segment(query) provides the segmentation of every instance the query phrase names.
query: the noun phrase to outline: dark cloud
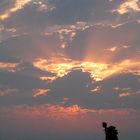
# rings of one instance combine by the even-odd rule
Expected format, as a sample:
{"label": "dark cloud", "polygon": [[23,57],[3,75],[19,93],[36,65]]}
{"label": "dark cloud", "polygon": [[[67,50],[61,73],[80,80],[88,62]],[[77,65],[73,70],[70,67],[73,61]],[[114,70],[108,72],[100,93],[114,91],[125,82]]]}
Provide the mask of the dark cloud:
{"label": "dark cloud", "polygon": [[78,104],[84,102],[86,99],[87,101],[88,93],[90,97],[89,90],[86,86],[87,84],[91,84],[92,79],[90,77],[89,73],[83,73],[80,71],[74,71],[70,73],[62,78],[60,78],[52,83],[52,85],[50,85],[50,89],[51,89],[50,93],[50,97],[55,99],[52,100],[58,102],[62,102],[64,98],[68,98],[69,105],[70,104]]}
{"label": "dark cloud", "polygon": [[12,0],[10,2],[7,0],[1,0],[0,3],[0,8],[1,6],[0,11],[1,15],[2,14],[7,10],[13,6],[14,6],[15,2],[16,1]]}
{"label": "dark cloud", "polygon": [[16,69],[18,73],[23,74],[21,75],[32,76],[38,78],[44,75],[49,76],[55,76],[53,73],[45,71],[43,71],[35,67],[30,63],[26,63],[28,62],[24,63],[20,63],[17,67]]}
{"label": "dark cloud", "polygon": [[[50,11],[50,15],[49,15],[51,19],[52,19],[54,23],[59,24],[71,24],[76,22],[77,21],[85,21],[89,20],[92,16],[93,12],[92,10],[93,8],[93,4],[97,2],[89,0],[86,1],[84,0],[76,0],[78,1],[70,0],[65,0],[67,1],[61,0],[54,0],[49,2],[54,5],[56,7],[51,13]],[[82,11],[82,15],[81,13]]]}
{"label": "dark cloud", "polygon": [[[55,76],[55,74],[45,71],[41,71],[40,69],[36,68],[30,63],[24,62],[25,63],[20,63],[15,69],[14,68],[15,72],[9,71],[5,69],[6,70],[0,70],[0,78],[1,76],[0,83],[0,92],[3,92],[3,95],[0,96],[0,104],[3,105],[13,105],[18,104],[16,105],[25,104],[36,104],[40,103],[36,101],[33,96],[34,95],[36,90],[39,89],[46,89],[49,85],[49,81],[43,81],[39,78],[43,76],[50,77]],[[47,101],[42,100],[39,102],[44,103]]]}
{"label": "dark cloud", "polygon": [[[73,71],[67,75],[62,78],[60,78],[55,81],[49,86],[50,92],[46,95],[41,96],[35,99],[33,103],[42,103],[61,104],[65,106],[70,106],[76,104],[84,108],[89,108],[93,109],[97,108],[100,109],[123,108],[121,107],[130,108],[139,108],[139,101],[138,101],[140,97],[138,93],[139,91],[139,78],[137,75],[129,74],[122,74],[111,77],[100,82],[95,82],[93,83],[89,73],[84,73],[80,71]],[[122,93],[130,93],[130,96],[126,97],[120,97],[118,96]],[[97,91],[91,91],[92,89],[96,89],[96,87],[100,87],[101,88]],[[115,88],[120,88],[116,90]]]}
{"label": "dark cloud", "polygon": [[[39,70],[34,69],[30,67],[29,67],[24,70],[16,73],[15,74],[11,73],[1,72],[1,85],[7,85],[8,88],[15,88],[19,90],[24,95],[22,95],[18,93],[19,95],[15,94],[21,98],[17,99],[19,100],[11,103],[13,104],[24,104],[22,103],[31,104],[42,104],[46,103],[55,104],[61,104],[65,106],[70,106],[76,104],[84,108],[88,108],[95,109],[93,108],[103,109],[120,108],[124,107],[129,108],[139,108],[139,97],[140,99],[139,92],[139,76],[131,74],[125,74],[115,75],[102,81],[97,82],[92,80],[89,73],[84,73],[81,71],[74,71],[63,77],[58,79],[52,83],[45,85],[45,83],[34,77],[32,76],[37,72],[36,76],[39,75]],[[38,89],[50,89],[50,92],[48,94],[33,98],[33,90]],[[130,95],[126,97],[120,97],[118,96],[123,93],[129,93]],[[7,105],[7,101],[10,103],[9,99],[7,100],[7,97],[3,97],[2,99]],[[92,90],[97,88],[95,87],[100,87],[99,90],[91,91]],[[16,95],[11,95],[10,98],[12,98]],[[50,74],[50,75],[46,73],[46,76],[49,76],[53,74]]]}
{"label": "dark cloud", "polygon": [[4,86],[5,88],[5,86],[10,88],[23,89],[23,90],[32,89],[42,86],[42,82],[37,78],[30,75],[31,76],[27,75],[29,76],[20,73],[20,72],[13,73],[13,72],[0,71],[0,75],[1,79],[0,84]]}
{"label": "dark cloud", "polygon": [[[44,75],[54,75],[50,73],[41,71],[32,66],[33,61],[38,58],[44,58],[48,59],[52,54],[57,57],[57,54],[65,54],[74,61],[75,59],[84,60],[88,55],[95,61],[106,61],[105,57],[109,57],[111,63],[118,62],[127,59],[139,59],[139,36],[140,32],[139,28],[140,24],[136,22],[126,23],[117,27],[112,27],[101,21],[114,18],[114,16],[118,16],[110,13],[111,10],[117,7],[122,1],[114,2],[110,2],[107,0],[103,1],[81,0],[73,1],[75,0],[53,0],[48,3],[56,8],[47,12],[37,10],[37,5],[28,5],[16,13],[12,14],[10,18],[3,22],[4,26],[16,27],[21,34],[28,32],[28,35],[20,35],[16,37],[11,37],[0,43],[0,58],[1,62],[22,62],[17,69],[20,69],[15,73],[1,71],[1,77],[2,75],[1,84],[4,85],[9,85],[7,87],[21,89],[30,92],[30,96],[35,88],[45,88],[43,82],[39,80],[39,76]],[[92,84],[89,73],[85,73],[77,71],[74,71],[63,77],[58,79],[51,84],[46,86],[52,89],[47,97],[42,96],[35,99],[30,98],[32,103],[46,103],[44,102],[58,103],[62,102],[64,98],[68,98],[66,105],[78,104],[87,108],[110,108],[121,107],[121,101],[118,96],[122,91],[121,89],[119,93],[110,87],[113,84],[112,79],[117,86],[117,78],[124,79],[119,75],[114,81],[112,77],[107,84],[105,80],[101,82]],[[65,29],[64,25],[68,24],[70,25],[75,23],[78,21],[93,22],[92,28],[91,26],[85,30],[81,30],[75,29],[76,35],[73,40],[68,42],[68,46],[64,49],[60,48],[61,44],[59,33],[53,32],[55,25],[60,25],[60,29]],[[91,89],[86,87],[87,84],[91,84],[94,89],[97,85],[102,87],[98,94],[91,94]],[[43,29],[49,29],[46,27],[52,27],[52,34],[48,35],[40,35]],[[135,85],[129,85],[134,93],[138,91],[138,83],[134,81]],[[125,84],[118,80],[118,86],[122,88],[126,88]],[[114,53],[108,50],[115,46],[119,47]],[[126,81],[132,81],[131,76],[126,76]],[[139,76],[131,75],[135,80]],[[98,24],[94,25],[98,21],[104,24]],[[122,46],[128,46],[128,48],[122,48]],[[131,97],[126,97],[128,98],[132,101]],[[107,24],[111,23],[109,20]],[[134,97],[139,95],[133,95]]]}
{"label": "dark cloud", "polygon": [[[16,0],[0,0],[0,16],[9,11],[9,16],[0,22],[0,125],[0,139],[7,140],[10,138],[17,140],[46,139],[52,140],[61,139],[73,140],[96,139],[103,139],[100,126],[100,121],[105,120],[111,122],[115,122],[120,125],[120,139],[128,139],[132,138],[138,140],[139,130],[138,120],[139,120],[140,81],[139,70],[140,42],[139,38],[140,34],[140,23],[138,23],[140,16],[139,11],[135,12],[132,10],[124,14],[120,14],[116,11],[119,5],[127,1],[125,0],[47,0],[34,0],[14,11],[10,12],[9,10],[14,7]],[[82,60],[77,62],[80,66],[80,62],[82,63],[89,61],[91,62],[87,68],[89,68],[91,63],[99,65],[97,62],[105,63],[108,67],[107,72],[115,71],[116,73],[100,81],[96,81],[92,79],[90,73],[79,70],[73,70],[71,65],[75,64],[76,60]],[[83,117],[78,111],[79,115],[75,122],[68,120],[64,120],[63,115],[67,115],[71,117],[71,112],[69,109],[75,105],[86,112]],[[70,73],[64,73],[62,68],[63,77],[59,77],[56,68],[60,69],[59,62],[56,60],[61,58],[60,63],[67,67],[65,71]],[[45,62],[43,68],[36,68],[34,64],[38,58],[42,58]],[[57,75],[57,79],[53,81],[41,80],[40,77],[52,77]],[[130,68],[125,65],[124,60],[129,60],[130,64]],[[37,96],[33,95],[42,90],[44,94]],[[98,127],[98,134],[93,131],[94,127]],[[62,44],[66,44],[66,48],[61,48]],[[19,65],[11,67],[9,66],[15,63]],[[51,62],[59,64],[50,66]],[[99,70],[99,75],[104,73]],[[51,68],[47,72],[47,66]],[[55,73],[49,72],[54,69]],[[68,114],[63,109],[69,111]],[[116,70],[117,66],[121,68]],[[124,63],[124,69],[122,69]]]}
{"label": "dark cloud", "polygon": [[20,35],[22,36],[12,37],[6,40],[1,43],[0,44],[0,56],[6,59],[8,59],[10,57],[17,58],[19,61],[22,60],[26,62],[29,62],[34,59],[39,58],[47,58],[53,54],[56,54],[62,51],[62,49],[60,47],[60,42],[58,36],[54,35],[53,36],[37,35]]}
{"label": "dark cloud", "polygon": [[[49,37],[47,37],[37,35],[45,31],[47,32],[48,27],[53,27],[53,25],[61,25],[60,28],[64,29],[63,25],[68,25],[74,24],[79,21],[92,22],[93,24],[97,23],[101,25],[91,27],[86,30],[76,30],[77,35],[74,38],[72,42],[67,41],[68,46],[65,51],[68,56],[73,59],[84,59],[88,54],[90,58],[96,59],[96,61],[101,61],[99,60],[105,58],[101,57],[98,60],[98,56],[106,56],[113,62],[131,58],[132,57],[139,59],[139,41],[138,37],[140,32],[139,29],[140,24],[135,22],[131,22],[123,25],[119,27],[115,28],[108,26],[103,25],[114,24],[107,19],[113,19],[108,15],[114,16],[115,20],[117,15],[111,14],[111,10],[118,7],[119,4],[123,2],[122,0],[116,2],[114,1],[111,2],[107,0],[103,1],[81,0],[76,1],[70,0],[62,1],[64,0],[50,0],[47,4],[55,8],[47,12],[42,11],[38,11],[38,5],[32,4],[28,5],[23,9],[14,14],[7,20],[3,24],[9,28],[16,27],[19,32],[23,33],[33,33],[30,37],[28,35],[26,39],[21,38],[19,41],[19,37],[15,38],[15,42],[20,42],[25,45],[24,50],[20,49],[22,53],[26,52],[28,56],[28,54],[26,50],[28,46],[29,57],[31,55],[29,50],[35,50],[31,53],[36,56],[36,52],[41,51],[35,47],[41,46],[48,43],[47,48],[50,47],[55,46],[56,49],[52,50],[58,52],[58,48],[60,48],[62,42],[60,40],[58,34],[54,34]],[[115,52],[110,52],[106,50],[115,46],[122,46],[127,45],[131,47],[124,49],[119,49]],[[108,22],[102,22],[106,19]],[[121,20],[118,24],[122,24]],[[79,54],[81,55],[77,55],[77,51]],[[64,34],[64,39],[66,36]],[[35,37],[34,32],[36,35]],[[41,48],[43,47],[38,47]]]}
{"label": "dark cloud", "polygon": [[113,19],[120,17],[117,14],[110,12],[114,9],[118,7],[118,6],[122,1],[120,0],[116,2],[115,1],[111,2],[108,0],[103,0],[105,1],[99,0],[76,0],[78,1],[72,0],[50,0],[46,2],[42,1],[49,7],[53,7],[46,11],[39,11],[38,8],[39,4],[34,4],[32,3],[25,6],[24,9],[20,9],[20,10],[12,14],[9,18],[2,22],[6,27],[16,27],[18,31],[27,32],[32,32],[43,31],[46,27],[56,25],[69,25],[74,24],[79,21],[91,22],[96,23],[102,23],[100,22],[106,23],[110,23],[110,22],[115,24],[115,22],[118,23],[122,22],[123,20],[116,21]]}
{"label": "dark cloud", "polygon": [[[129,73],[125,73],[123,74],[118,74],[108,78],[100,82],[99,83],[98,81],[96,86],[100,86],[101,88],[99,92],[104,95],[103,99],[107,101],[105,102],[109,104],[107,105],[129,108],[139,108],[138,102],[137,98],[138,99],[140,98],[139,91],[139,79],[140,77],[137,75]],[[130,93],[130,96],[121,98],[118,96],[122,93]],[[118,88],[117,90],[114,88]]]}
{"label": "dark cloud", "polygon": [[18,58],[10,56],[6,56],[5,54],[1,54],[0,57],[0,62],[5,62],[14,63],[18,63],[19,62]]}

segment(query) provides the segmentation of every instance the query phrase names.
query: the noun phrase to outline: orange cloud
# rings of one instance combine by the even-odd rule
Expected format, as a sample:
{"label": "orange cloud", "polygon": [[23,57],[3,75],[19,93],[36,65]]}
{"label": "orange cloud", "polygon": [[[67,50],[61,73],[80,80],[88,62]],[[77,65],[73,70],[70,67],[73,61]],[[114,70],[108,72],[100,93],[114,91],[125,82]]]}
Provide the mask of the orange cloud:
{"label": "orange cloud", "polygon": [[119,94],[120,99],[121,98],[124,97],[126,97],[130,96],[130,93],[123,93]]}
{"label": "orange cloud", "polygon": [[47,89],[38,89],[36,90],[35,91],[35,92],[33,96],[34,97],[41,96],[42,95],[49,94],[47,93],[51,90]]}
{"label": "orange cloud", "polygon": [[16,67],[18,66],[18,63],[8,63],[0,62],[0,69],[4,70],[8,70],[9,71],[14,72]]}
{"label": "orange cloud", "polygon": [[10,9],[6,11],[1,15],[0,16],[0,20],[4,20],[8,18],[8,16],[9,18],[11,14],[16,12],[17,11],[21,9],[32,0],[16,0],[16,1],[13,7]]}
{"label": "orange cloud", "polygon": [[[97,110],[91,109],[87,109],[81,108],[81,107],[77,105],[73,105],[69,107],[59,106],[61,105],[42,104],[44,105],[30,106],[24,105],[20,105],[15,107],[11,107],[7,110],[6,110],[7,112],[11,110],[13,110],[13,112],[21,114],[23,116],[27,116],[35,119],[36,118],[40,118],[38,117],[43,118],[41,117],[47,118],[47,117],[53,120],[64,119],[68,120],[70,119],[74,119],[83,115],[90,112],[95,113],[99,111]],[[2,110],[5,111],[5,109]]]}
{"label": "orange cloud", "polygon": [[[110,124],[114,124],[115,126],[117,123],[117,127],[122,133],[123,128],[125,131],[129,129],[129,127],[131,131],[133,125],[135,126],[136,125],[138,120],[137,115],[138,117],[140,112],[139,110],[129,109],[111,109],[101,110],[103,109],[98,110],[81,108],[80,106],[76,105],[75,105],[68,107],[58,106],[60,105],[43,104],[45,105],[36,105],[34,106],[22,105],[7,107],[0,107],[0,109],[1,113],[5,113],[7,115],[6,118],[14,118],[22,122],[28,122],[28,127],[33,127],[37,126],[38,127],[40,131],[44,129],[50,132],[54,132],[56,130],[57,133],[63,133],[80,132],[86,133],[90,132],[94,133],[97,132],[97,133],[102,131],[101,124],[102,121],[106,121]],[[132,117],[134,118],[136,117],[136,121],[129,121],[133,118]],[[137,116],[134,116],[133,115],[134,114]],[[25,120],[27,121],[22,121]],[[67,125],[67,130],[66,128]]]}

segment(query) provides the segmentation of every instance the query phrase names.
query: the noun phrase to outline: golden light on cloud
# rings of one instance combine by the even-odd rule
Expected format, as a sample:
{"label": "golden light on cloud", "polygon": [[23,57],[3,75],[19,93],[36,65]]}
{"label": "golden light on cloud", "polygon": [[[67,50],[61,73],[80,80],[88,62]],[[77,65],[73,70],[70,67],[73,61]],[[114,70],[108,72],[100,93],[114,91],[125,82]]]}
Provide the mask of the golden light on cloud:
{"label": "golden light on cloud", "polygon": [[0,68],[13,68],[17,66],[17,64],[11,63],[6,63],[0,62]]}
{"label": "golden light on cloud", "polygon": [[16,0],[16,1],[13,7],[10,9],[6,11],[1,15],[0,16],[0,20],[4,20],[8,18],[10,15],[18,10],[22,9],[25,5],[31,1],[33,0]]}
{"label": "golden light on cloud", "polygon": [[103,80],[107,75],[106,76],[107,72],[106,72],[108,65],[106,64],[97,63],[91,62],[81,62],[81,68],[83,72],[89,72],[91,74],[91,78],[95,79],[97,81]]}
{"label": "golden light on cloud", "polygon": [[[97,81],[103,80],[104,79],[114,74],[116,74],[126,72],[136,73],[138,74],[140,67],[140,62],[134,62],[130,60],[125,60],[120,63],[112,64],[98,63],[86,61],[76,61],[64,58],[60,60],[57,61],[57,59],[51,60],[41,59],[41,58],[32,63],[34,66],[44,71],[47,71],[52,73],[56,75],[55,77],[48,77],[48,79],[54,80],[60,77],[62,77],[66,75],[72,71],[72,70],[76,70],[79,69],[83,71],[83,72],[87,72],[90,73],[91,77],[92,78]],[[44,77],[40,78],[43,80],[46,79],[47,81],[47,78],[42,78]],[[136,70],[131,68],[135,68],[138,67],[138,69]]]}
{"label": "golden light on cloud", "polygon": [[34,97],[41,96],[42,95],[49,94],[47,93],[51,90],[47,89],[38,89],[36,90],[35,91],[35,92],[33,96]]}
{"label": "golden light on cloud", "polygon": [[51,76],[46,77],[48,76],[43,76],[39,78],[41,79],[39,80],[48,81],[52,81],[56,79],[56,77],[54,76],[51,77]]}
{"label": "golden light on cloud", "polygon": [[65,62],[60,62],[54,61],[51,63],[48,61],[44,59],[39,59],[33,63],[35,67],[40,68],[42,70],[50,72],[56,74],[56,78],[65,76],[66,75],[73,70],[80,69],[84,72],[88,72],[91,73],[92,78],[95,78],[97,80],[101,80],[101,77],[99,75],[103,70],[107,69],[107,65],[105,64],[98,64],[90,62],[82,62],[69,60],[69,59]]}
{"label": "golden light on cloud", "polygon": [[140,1],[138,0],[126,0],[125,2],[121,4],[119,8],[116,10],[114,11],[116,11],[120,14],[124,14],[129,12],[130,10],[135,12],[139,12],[140,11],[140,7],[138,3]]}
{"label": "golden light on cloud", "polygon": [[0,62],[0,69],[4,70],[13,71],[14,73],[14,69],[18,66],[18,63],[8,63]]}
{"label": "golden light on cloud", "polygon": [[68,74],[76,65],[77,67],[76,61],[72,61],[66,60],[69,62],[63,62],[63,59],[60,63],[59,59],[57,62],[57,60],[53,60],[49,61],[48,59],[48,61],[45,59],[39,59],[33,63],[35,67],[36,67],[44,71],[49,71],[47,72],[55,73],[57,77],[63,77],[63,76]]}
{"label": "golden light on cloud", "polygon": [[93,91],[93,93],[101,90],[101,88],[102,87],[98,86],[97,87],[91,90],[92,93]]}

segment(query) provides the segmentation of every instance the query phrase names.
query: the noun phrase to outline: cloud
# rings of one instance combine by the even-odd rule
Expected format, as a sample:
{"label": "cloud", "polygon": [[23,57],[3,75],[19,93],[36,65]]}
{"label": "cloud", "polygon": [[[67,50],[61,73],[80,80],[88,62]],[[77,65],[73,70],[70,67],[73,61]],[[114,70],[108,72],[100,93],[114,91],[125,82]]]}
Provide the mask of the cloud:
{"label": "cloud", "polygon": [[32,96],[35,97],[47,94],[49,91],[48,89],[37,89],[36,91],[35,89],[35,94]]}
{"label": "cloud", "polygon": [[[96,23],[109,24],[110,22],[116,24],[121,22],[121,20],[117,21],[113,19],[118,18],[117,15],[112,13],[111,11],[112,9],[120,4],[120,2],[114,2],[116,1],[111,2],[107,0],[103,1],[99,0],[89,0],[85,1],[85,0],[80,1],[68,0],[64,2],[63,0],[56,0],[52,1],[52,0],[47,1],[39,0],[41,1],[37,1],[31,2],[31,4],[26,6],[22,9],[13,14],[10,18],[2,22],[8,27],[17,27],[19,31],[33,32],[42,31],[47,27],[55,25],[62,25],[60,26],[67,25],[71,25],[76,23],[80,21],[81,22],[91,22],[95,24]],[[41,10],[41,7],[46,8],[43,10]]]}
{"label": "cloud", "polygon": [[[138,101],[140,97],[139,90],[139,76],[128,73],[129,74],[121,74],[115,75],[102,81],[98,81],[98,82],[92,80],[89,73],[84,73],[80,71],[73,71],[67,75],[52,82],[48,87],[50,90],[47,94],[36,98],[34,101],[35,105],[37,103],[41,104],[44,103],[57,104],[65,106],[71,106],[76,104],[83,108],[92,109],[103,109],[122,108],[132,108],[136,109],[139,108],[139,101]],[[121,96],[125,94],[124,93],[128,95],[130,96]],[[94,90],[98,87],[101,87],[97,89],[99,90]]]}
{"label": "cloud", "polygon": [[[11,16],[11,14],[21,9],[32,0],[21,0],[23,1],[19,0],[17,0],[13,3],[15,4],[9,9],[5,11],[3,11],[5,12],[0,15],[0,20],[4,20]],[[13,1],[12,0],[12,2],[13,2]]]}
{"label": "cloud", "polygon": [[131,12],[140,12],[140,10],[139,1],[137,0],[128,0],[124,2],[118,7],[118,9],[114,11],[118,12],[119,14],[123,14]]}
{"label": "cloud", "polygon": [[[0,52],[1,60],[1,64],[8,63],[6,64],[11,64],[12,58],[14,59],[12,63],[16,61],[21,63],[16,69],[16,73],[9,73],[2,70],[1,75],[9,75],[9,81],[3,76],[2,85],[6,84],[10,88],[16,88],[22,91],[25,95],[26,99],[21,100],[17,103],[23,103],[40,104],[48,102],[51,103],[62,103],[67,98],[66,105],[70,105],[77,104],[86,108],[111,108],[123,107],[122,103],[130,107],[140,107],[136,104],[132,104],[132,97],[139,97],[139,94],[132,95],[132,92],[138,93],[138,89],[136,86],[136,90],[119,90],[119,93],[114,89],[107,90],[105,87],[104,91],[102,89],[105,83],[101,84],[97,84],[97,81],[101,81],[105,82],[106,79],[111,76],[117,74],[126,73],[130,73],[134,76],[139,74],[139,29],[139,24],[136,22],[126,23],[122,25],[118,26],[107,25],[101,24],[95,24],[87,22],[78,22],[75,24],[65,25],[47,26],[43,33],[34,34],[30,33],[9,38],[1,42]],[[91,79],[89,79],[89,89],[86,80],[82,88],[80,89],[79,84],[77,89],[70,83],[81,82],[77,79],[73,80],[68,78],[69,76],[73,78],[73,75],[80,75],[81,72],[81,78],[84,74]],[[63,82],[66,87],[70,87],[69,92],[61,86],[58,81],[62,82],[64,77],[64,82]],[[33,98],[34,93],[40,93],[44,93],[34,99]],[[123,99],[118,98],[125,93],[131,94],[129,96],[121,98]],[[75,35],[69,40],[66,39],[72,34],[70,33],[75,33]],[[63,41],[68,45],[64,48],[61,47]],[[72,70],[79,70],[79,69],[83,71],[79,72],[75,72]],[[18,83],[12,81],[17,78]],[[127,104],[125,98],[130,100]],[[70,93],[75,93],[77,97],[73,96],[74,95]],[[100,93],[106,91],[105,94],[100,94]],[[61,97],[57,90],[61,92]],[[80,96],[80,92],[85,92]],[[49,88],[50,92],[46,92]],[[92,82],[96,82],[93,85]],[[72,88],[75,91],[71,91]],[[118,93],[115,95],[112,93]],[[29,99],[27,95],[27,94],[29,94]],[[117,88],[115,85],[114,88]],[[124,103],[121,101],[124,100]],[[118,88],[120,88],[119,84]],[[69,98],[69,94],[71,95]]]}
{"label": "cloud", "polygon": [[6,63],[0,62],[0,70],[4,70],[13,71],[14,73],[14,69],[18,66],[18,63]]}
{"label": "cloud", "polygon": [[[72,0],[22,0],[1,0],[0,7],[0,99],[0,121],[1,125],[0,130],[1,138],[7,140],[11,137],[16,140],[23,139],[51,139],[55,140],[58,139],[76,139],[103,139],[100,125],[102,121],[106,121],[117,126],[120,132],[120,139],[129,139],[134,135],[135,140],[137,140],[139,126],[137,122],[139,121],[140,79],[140,47],[140,26],[139,21],[140,17],[139,10],[139,1],[135,0]],[[124,136],[129,134],[133,134],[130,136]]]}
{"label": "cloud", "polygon": [[1,45],[0,50],[0,54],[5,57],[5,59],[9,57],[17,58],[20,62],[22,60],[26,62],[26,61],[30,62],[35,59],[42,57],[46,58],[56,55],[54,54],[59,55],[59,51],[58,53],[59,49],[61,53],[62,50],[60,46],[60,43],[59,38],[55,35],[51,36],[39,35],[18,35],[20,36],[12,37],[11,37],[4,41],[0,44]]}
{"label": "cloud", "polygon": [[[65,49],[68,56],[71,58],[83,60],[87,60],[103,62],[114,62],[127,59],[135,58],[139,59],[139,54],[138,49],[139,51],[138,45],[139,47],[139,41],[137,37],[139,33],[138,28],[139,28],[139,24],[136,22],[132,22],[123,25],[116,28],[108,26],[104,26],[100,25],[94,26],[83,31],[79,31],[69,46]],[[117,50],[113,52],[111,51],[107,51],[108,49],[116,47],[117,46],[119,46]],[[79,54],[81,55],[77,55],[77,52],[81,53]],[[129,28],[131,30],[126,30]],[[122,47],[124,46],[129,46],[127,47]],[[135,33],[134,31],[135,29]]]}
{"label": "cloud", "polygon": [[[134,74],[128,73],[122,73],[122,74],[111,76],[111,77],[99,82],[98,83],[96,86],[100,86],[102,88],[96,93],[100,93],[104,94],[104,99],[108,101],[105,102],[110,103],[107,105],[111,106],[109,105],[113,106],[114,105],[119,106],[123,108],[123,107],[130,108],[139,108],[139,106],[137,100],[138,99],[140,98],[139,93],[139,76]],[[122,95],[128,95],[121,99],[120,96],[122,97]],[[110,104],[111,102],[113,103],[112,105]],[[134,101],[135,99],[135,103]]]}
{"label": "cloud", "polygon": [[[55,64],[52,68],[52,71],[50,66],[46,66],[46,64],[43,64],[46,69],[45,71],[39,67],[35,67],[30,64],[23,63],[19,64],[14,73],[12,72],[1,71],[1,85],[5,91],[9,88],[18,90],[18,93],[10,96],[6,96],[2,98],[2,104],[4,103],[13,104],[18,103],[12,101],[17,95],[19,99],[18,104],[24,104],[22,103],[31,104],[42,104],[46,103],[57,104],[63,104],[64,106],[68,106],[76,104],[82,107],[87,108],[100,108],[98,109],[107,108],[120,108],[124,107],[135,108],[139,108],[139,104],[137,102],[133,103],[133,100],[139,99],[139,74],[133,69],[129,71],[126,64],[126,71],[121,71],[121,66],[125,67],[125,63],[117,65],[118,73],[115,73],[103,79],[98,81],[96,78],[92,77],[92,73],[89,73],[93,70],[88,69],[88,65],[84,65],[86,66],[84,71],[82,71],[82,67],[81,68],[77,65],[76,67],[81,70],[77,70],[72,67],[71,66],[67,73],[64,70],[64,75],[57,77],[55,71]],[[122,95],[126,95],[126,94],[130,96],[124,96],[121,100]],[[132,68],[138,64],[132,64]],[[56,77],[55,79],[51,80],[53,77]],[[42,77],[47,77],[43,80]],[[21,96],[20,92],[24,93]],[[132,63],[128,63],[129,66]],[[116,70],[115,66],[113,70]],[[57,69],[57,70],[59,74],[59,69]],[[20,98],[24,98],[21,101]],[[98,73],[100,71],[97,69]],[[6,88],[3,86],[6,85]],[[11,101],[8,99],[12,99]],[[50,67],[50,72],[49,70]]]}
{"label": "cloud", "polygon": [[8,95],[17,93],[17,90],[16,89],[12,89],[8,88],[10,89],[6,88],[4,88],[0,90],[0,97],[3,96],[7,96]]}
{"label": "cloud", "polygon": [[[101,129],[101,124],[102,120],[105,120],[110,124],[116,125],[118,130],[119,128],[119,137],[122,138],[122,137],[128,139],[128,136],[126,134],[130,133],[132,137],[133,134],[131,128],[132,130],[132,127],[138,128],[135,130],[136,137],[135,135],[135,140],[137,140],[138,130],[139,130],[139,126],[137,122],[139,119],[140,114],[139,110],[128,109],[104,110],[93,110],[93,111],[84,109],[77,106],[65,107],[46,104],[44,105],[35,106],[21,105],[9,107],[2,107],[0,108],[1,112],[1,117],[0,121],[2,128],[3,129],[0,129],[1,134],[2,135],[0,136],[6,140],[8,140],[10,135],[12,137],[16,140],[20,137],[24,138],[23,139],[23,140],[28,139],[30,140],[34,138],[35,140],[40,139],[50,139],[57,140],[58,138],[63,139],[75,139],[73,140],[79,139],[83,140],[87,138],[87,137],[91,140],[95,138],[98,140],[103,138],[103,133]],[[132,121],[132,117],[135,120],[137,121]],[[19,130],[19,125],[22,126]],[[7,133],[9,134],[7,137]],[[73,133],[73,135],[70,134]],[[97,120],[98,117],[98,122]],[[67,125],[67,130],[66,128]]]}
{"label": "cloud", "polygon": [[[109,64],[105,63],[100,63],[89,61],[77,61],[63,57],[59,57],[57,58],[51,58],[47,60],[48,59],[44,59],[40,58],[33,62],[34,67],[35,67],[43,71],[46,71],[54,74],[52,77],[48,77],[48,79],[50,78],[50,80],[55,80],[64,76],[71,72],[71,71],[79,69],[83,71],[83,72],[87,72],[91,74],[91,78],[97,81],[103,80],[104,79],[110,76],[118,73],[127,72],[135,73],[139,74],[139,62],[136,62],[132,60],[125,60],[119,63],[113,63]],[[45,78],[42,77],[43,80],[47,79],[47,77]]]}
{"label": "cloud", "polygon": [[33,89],[39,86],[39,87],[43,84],[41,84],[42,82],[38,79],[34,77],[20,74],[20,72],[13,73],[13,72],[0,71],[1,79],[0,84],[1,82],[1,85],[13,88],[21,89],[25,90],[24,89],[28,90],[26,89]]}

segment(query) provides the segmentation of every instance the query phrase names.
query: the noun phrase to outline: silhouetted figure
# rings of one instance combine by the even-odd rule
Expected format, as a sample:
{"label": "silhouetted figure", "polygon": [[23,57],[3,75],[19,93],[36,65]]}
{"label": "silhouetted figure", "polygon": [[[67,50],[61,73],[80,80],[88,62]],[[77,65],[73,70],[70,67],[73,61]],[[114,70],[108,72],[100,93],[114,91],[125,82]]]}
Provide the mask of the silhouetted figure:
{"label": "silhouetted figure", "polygon": [[118,131],[117,131],[115,126],[111,126],[107,127],[107,123],[105,122],[103,122],[102,125],[105,131],[105,140],[118,140],[117,134],[118,136]]}

